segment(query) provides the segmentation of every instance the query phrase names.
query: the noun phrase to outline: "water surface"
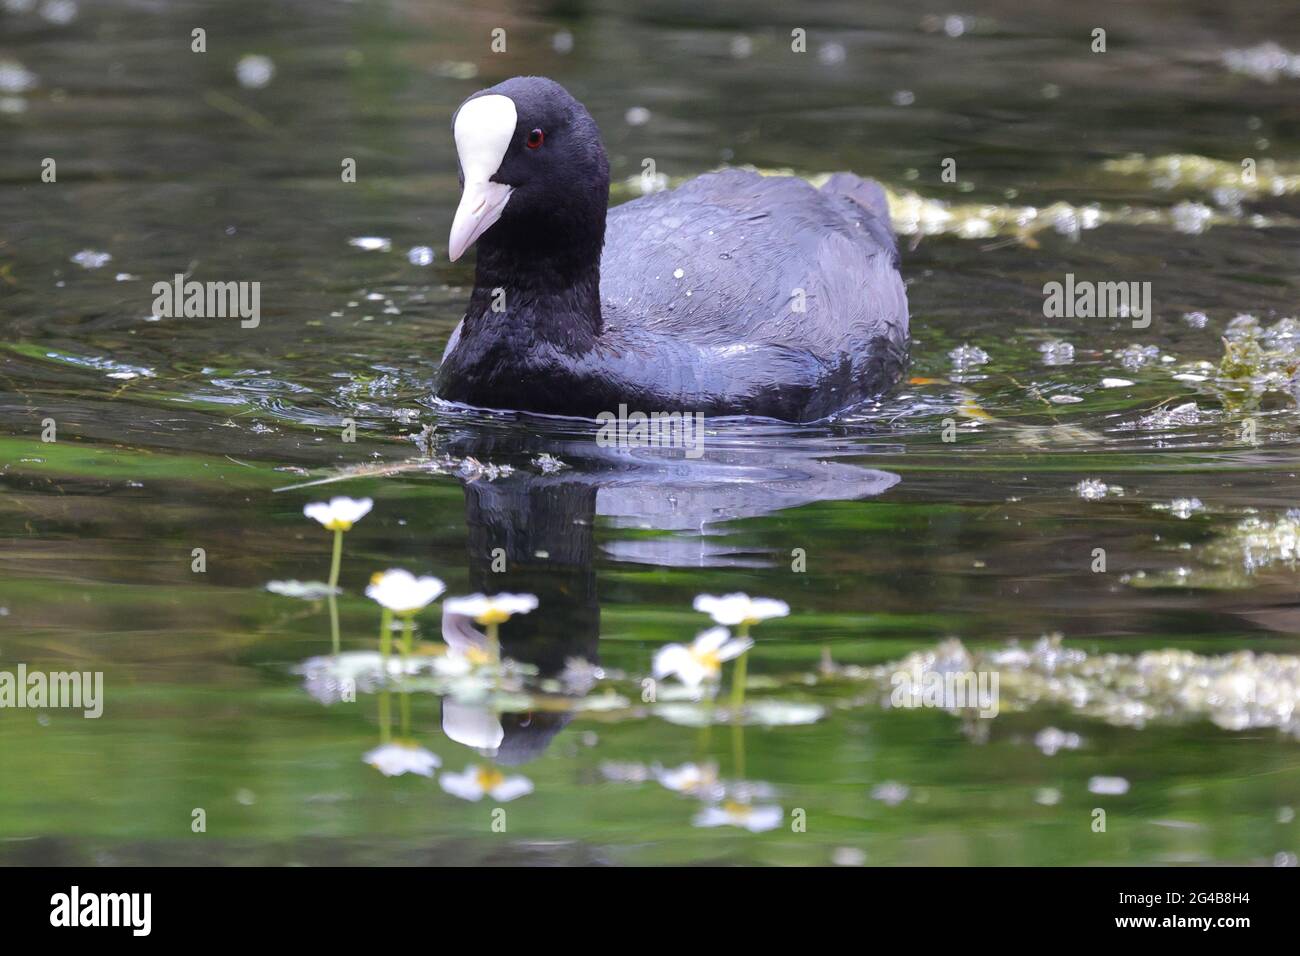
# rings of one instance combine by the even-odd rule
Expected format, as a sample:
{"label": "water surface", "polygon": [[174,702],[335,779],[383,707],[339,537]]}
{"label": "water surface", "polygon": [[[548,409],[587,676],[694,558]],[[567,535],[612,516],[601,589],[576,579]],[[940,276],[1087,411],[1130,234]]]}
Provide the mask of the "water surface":
{"label": "water surface", "polygon": [[[1240,722],[1232,701],[1159,686],[1180,663],[1134,656],[1173,648],[1207,656],[1300,654],[1294,506],[1300,425],[1291,378],[1300,285],[1300,79],[1260,43],[1300,52],[1300,25],[1285,4],[973,4],[963,8],[830,2],[796,14],[788,4],[229,2],[8,3],[0,23],[0,666],[105,672],[105,714],[94,721],[64,710],[0,712],[0,860],[10,863],[607,863],[1140,864],[1294,862],[1300,763],[1294,715]],[[471,91],[524,72],[552,75],[587,104],[603,130],[619,200],[637,194],[646,158],[671,182],[729,163],[814,177],[843,168],[879,178],[895,197],[913,313],[913,379],[896,394],[825,426],[715,423],[699,461],[665,450],[598,449],[590,426],[448,409],[431,397],[438,359],[468,296],[472,264],[446,262],[446,235],[458,195],[449,116]],[[372,572],[394,566],[443,577],[450,592],[527,590],[542,599],[538,612],[505,625],[506,650],[552,678],[576,657],[605,669],[588,701],[505,712],[501,767],[534,783],[494,833],[491,802],[466,803],[421,776],[384,777],[361,761],[382,735],[379,694],[325,704],[294,669],[331,648],[326,605],[267,592],[268,581],[324,579],[330,538],[301,514],[304,503],[332,494],[373,497],[375,510],[347,535],[339,604],[344,649],[373,649],[379,616],[362,592]],[[639,699],[654,650],[706,627],[691,598],[736,590],[786,600],[791,616],[761,624],[749,663],[752,697],[816,714],[791,726],[684,726]],[[997,719],[891,708],[869,669],[954,639],[988,654],[1055,634],[1101,674],[1074,700],[1007,685]],[[784,822],[768,832],[692,826],[700,802],[657,783],[655,770],[692,762],[753,783]],[[175,275],[261,283],[262,321],[153,318],[152,284]],[[1153,319],[1044,318],[1042,286],[1066,277],[1152,283]],[[409,732],[453,773],[484,757],[447,736],[441,695],[411,693]],[[1295,696],[1295,672],[1258,656],[1237,658],[1229,674]],[[1225,338],[1265,352],[1233,379],[1220,371]],[[1137,721],[1101,690],[1153,706]],[[1095,777],[1124,779],[1126,794],[1099,794]],[[807,29],[807,54],[790,52],[792,28]],[[435,611],[421,617],[422,637],[439,640]],[[207,29],[207,53],[190,52],[196,25]],[[1097,25],[1108,29],[1106,53],[1089,49]],[[507,52],[490,52],[495,27],[507,30]],[[57,161],[57,183],[40,181],[43,159]],[[1107,809],[1107,833],[1092,832],[1094,808]]]}

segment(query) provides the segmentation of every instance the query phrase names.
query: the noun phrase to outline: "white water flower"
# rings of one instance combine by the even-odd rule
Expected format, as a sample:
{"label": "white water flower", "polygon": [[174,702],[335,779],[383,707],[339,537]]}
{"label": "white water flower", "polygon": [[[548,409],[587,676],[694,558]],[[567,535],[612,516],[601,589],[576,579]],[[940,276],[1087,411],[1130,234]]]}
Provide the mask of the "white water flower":
{"label": "white water flower", "polygon": [[332,498],[329,502],[314,502],[303,507],[304,515],[317,521],[327,529],[333,531],[347,531],[371,510],[373,503],[371,498],[354,499],[343,496]]}
{"label": "white water flower", "polygon": [[366,753],[363,758],[364,762],[378,769],[386,776],[395,776],[407,773],[413,773],[432,778],[434,768],[441,767],[441,760],[437,755],[413,743],[394,742],[382,745]]}
{"label": "white water flower", "polygon": [[694,687],[706,680],[715,680],[719,677],[722,663],[739,656],[753,646],[753,641],[748,638],[730,638],[729,632],[724,627],[715,627],[699,634],[691,645],[671,644],[660,649],[655,655],[653,666],[654,677],[659,678],[674,674],[685,684]]}
{"label": "white water flower", "polygon": [[303,582],[296,580],[274,580],[267,583],[265,587],[268,592],[288,597],[299,598],[305,600],[317,600],[325,598],[331,593],[337,593],[337,588],[333,589],[326,583],[317,581]]}
{"label": "white water flower", "polygon": [[789,615],[789,605],[782,601],[768,598],[752,598],[742,593],[734,593],[719,597],[705,594],[697,596],[694,601],[694,609],[710,615],[717,624],[725,626],[748,626],[769,618],[782,617]]}
{"label": "white water flower", "polygon": [[538,600],[533,594],[518,594],[502,593],[490,597],[480,594],[448,599],[444,604],[444,612],[472,618],[478,623],[484,625],[499,624],[506,621],[515,614],[526,614],[537,608]]}
{"label": "white water flower", "polygon": [[461,774],[445,773],[438,780],[446,792],[463,800],[477,801],[486,795],[499,802],[507,802],[532,792],[534,788],[532,782],[525,777],[519,775],[507,777],[494,768],[471,765]]}
{"label": "white water flower", "polygon": [[1088,790],[1092,793],[1100,795],[1122,795],[1127,793],[1130,787],[1129,781],[1122,777],[1094,776],[1089,779]]}
{"label": "white water flower", "polygon": [[782,809],[778,806],[753,806],[743,803],[728,801],[720,805],[707,807],[695,816],[692,822],[695,827],[713,827],[727,825],[741,827],[755,833],[775,829],[783,823]]}
{"label": "white water flower", "polygon": [[449,645],[444,653],[431,657],[433,672],[442,677],[456,678],[468,676],[477,668],[493,663],[493,657],[480,647],[474,646],[463,648]]}
{"label": "white water flower", "polygon": [[894,781],[887,781],[874,787],[871,792],[871,797],[892,807],[900,804],[908,798],[911,791],[907,785]]}
{"label": "white water flower", "polygon": [[655,777],[662,786],[673,791],[707,800],[716,800],[721,798],[724,792],[724,788],[719,780],[717,764],[711,762],[703,764],[687,763],[671,770],[659,767],[655,768]]}
{"label": "white water flower", "polygon": [[399,615],[413,613],[424,608],[444,592],[445,586],[441,580],[433,576],[416,577],[404,569],[392,569],[375,575],[366,589],[366,595],[388,609]]}
{"label": "white water flower", "polygon": [[761,700],[746,704],[738,714],[710,703],[664,702],[670,688],[661,688],[659,696],[661,701],[653,710],[654,715],[674,725],[701,728],[723,721],[733,721],[744,725],[772,727],[812,724],[824,718],[827,712],[822,706],[808,703]]}
{"label": "white water flower", "polygon": [[747,704],[745,714],[745,723],[763,726],[788,726],[812,724],[822,719],[826,713],[825,708],[817,704],[795,701],[761,700]]}

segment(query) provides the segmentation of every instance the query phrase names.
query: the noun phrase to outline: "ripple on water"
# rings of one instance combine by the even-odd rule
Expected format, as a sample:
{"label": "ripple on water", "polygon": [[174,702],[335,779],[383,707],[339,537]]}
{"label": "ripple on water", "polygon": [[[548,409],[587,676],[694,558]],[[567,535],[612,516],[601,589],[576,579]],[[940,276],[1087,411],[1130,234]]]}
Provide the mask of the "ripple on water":
{"label": "ripple on water", "polygon": [[283,380],[270,377],[268,372],[245,371],[229,377],[211,379],[211,384],[223,389],[269,396],[287,394],[311,394],[313,389]]}
{"label": "ripple on water", "polygon": [[85,356],[55,351],[47,351],[44,357],[61,363],[105,372],[108,378],[123,380],[142,378],[153,378],[156,374],[155,370],[145,366],[131,365],[105,357],[95,356]]}

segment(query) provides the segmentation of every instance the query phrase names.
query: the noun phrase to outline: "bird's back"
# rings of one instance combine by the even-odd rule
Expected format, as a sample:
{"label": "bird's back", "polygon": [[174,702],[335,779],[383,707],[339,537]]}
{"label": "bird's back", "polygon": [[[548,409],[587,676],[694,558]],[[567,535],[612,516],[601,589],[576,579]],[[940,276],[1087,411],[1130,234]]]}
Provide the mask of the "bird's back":
{"label": "bird's back", "polygon": [[906,298],[897,268],[897,250],[888,224],[863,202],[873,184],[842,174],[820,191],[803,180],[734,170],[703,175],[672,191],[644,197],[610,209],[601,269],[602,312],[612,327],[631,326],[709,346],[771,344],[804,349],[825,360],[834,360],[883,335],[903,341],[907,335]]}

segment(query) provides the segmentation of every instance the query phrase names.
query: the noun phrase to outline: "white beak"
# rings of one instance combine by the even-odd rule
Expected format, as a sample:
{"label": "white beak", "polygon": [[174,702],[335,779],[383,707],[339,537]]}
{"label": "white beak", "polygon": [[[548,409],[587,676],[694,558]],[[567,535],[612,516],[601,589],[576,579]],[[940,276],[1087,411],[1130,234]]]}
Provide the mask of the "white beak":
{"label": "white beak", "polygon": [[455,261],[489,228],[499,219],[511,194],[513,187],[488,180],[471,181],[467,179],[450,231],[448,256],[450,261]]}
{"label": "white beak", "polygon": [[494,712],[487,707],[456,702],[449,696],[442,701],[442,724],[444,733],[452,740],[470,748],[495,754],[504,739],[504,729]]}
{"label": "white beak", "polygon": [[464,187],[460,203],[454,217],[449,239],[449,259],[454,262],[487,230],[500,218],[512,191],[512,187],[492,181],[503,161],[516,127],[517,113],[514,101],[500,94],[490,94],[470,99],[459,109],[454,126],[454,136],[464,178]]}

